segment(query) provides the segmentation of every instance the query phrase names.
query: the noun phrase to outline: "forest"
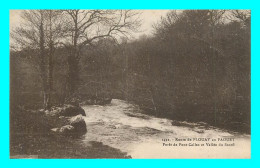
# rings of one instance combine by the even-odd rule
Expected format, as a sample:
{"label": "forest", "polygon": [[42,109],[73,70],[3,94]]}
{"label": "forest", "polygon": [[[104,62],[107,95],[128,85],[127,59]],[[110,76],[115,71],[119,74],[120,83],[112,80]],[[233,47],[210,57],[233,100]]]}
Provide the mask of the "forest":
{"label": "forest", "polygon": [[35,110],[40,109],[49,110],[53,107],[71,103],[82,104],[96,104],[113,99],[120,99],[138,105],[143,113],[158,117],[171,119],[179,121],[198,122],[203,122],[223,129],[250,134],[251,127],[250,117],[251,91],[251,14],[249,10],[171,10],[159,20],[152,25],[153,29],[152,34],[144,34],[135,39],[131,39],[132,33],[137,32],[142,22],[142,13],[137,10],[24,10],[22,14],[22,24],[11,32],[10,51],[10,112],[11,120],[15,118],[17,109]]}

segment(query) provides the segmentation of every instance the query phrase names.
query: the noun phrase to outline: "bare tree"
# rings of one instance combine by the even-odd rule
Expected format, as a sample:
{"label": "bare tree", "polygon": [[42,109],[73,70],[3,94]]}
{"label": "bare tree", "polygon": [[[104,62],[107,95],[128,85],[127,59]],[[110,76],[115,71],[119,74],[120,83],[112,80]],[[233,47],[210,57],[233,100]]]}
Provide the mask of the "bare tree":
{"label": "bare tree", "polygon": [[45,49],[46,49],[45,42],[45,21],[44,12],[40,10],[24,10],[21,15],[22,21],[20,26],[15,29],[11,32],[11,37],[15,44],[19,50],[22,50],[26,48],[37,50],[39,50],[39,60],[38,64],[40,69],[40,74],[42,82],[42,90],[44,99],[43,102],[45,107],[46,101],[46,93],[47,87],[46,76]]}
{"label": "bare tree", "polygon": [[46,99],[46,103],[45,107],[48,108],[52,107],[51,106],[51,97],[53,90],[53,71],[54,67],[53,62],[53,58],[55,50],[56,45],[58,45],[58,40],[62,39],[61,38],[61,26],[62,20],[60,16],[61,16],[62,12],[58,10],[46,10],[45,13],[47,21],[47,28],[46,35],[47,33],[46,41],[48,49],[47,60],[48,67],[47,76],[47,86]]}
{"label": "bare tree", "polygon": [[37,64],[39,68],[41,80],[42,80],[42,84],[43,102],[44,108],[50,108],[50,103],[51,105],[50,99],[52,87],[53,79],[52,80],[53,72],[53,63],[52,58],[53,60],[54,49],[56,44],[55,43],[59,38],[61,27],[60,21],[58,17],[61,13],[60,11],[44,10],[24,10],[21,15],[22,20],[20,26],[14,29],[11,33],[11,37],[16,46],[17,50],[23,50],[27,48],[31,50],[39,50],[39,58]]}
{"label": "bare tree", "polygon": [[250,23],[251,19],[251,11],[249,10],[230,10],[229,15],[228,14],[227,18],[232,21],[237,21],[241,22],[244,26],[246,26]]}
{"label": "bare tree", "polygon": [[139,12],[134,11],[130,10],[65,10],[64,12],[66,15],[67,21],[65,26],[63,35],[64,39],[61,43],[67,48],[69,52],[68,61],[68,68],[69,70],[67,82],[68,85],[69,95],[72,95],[75,91],[79,81],[79,69],[80,51],[83,47],[87,45],[91,45],[97,41],[102,38],[111,38],[116,41],[118,37],[123,36],[131,36],[131,32],[136,31],[140,25]]}

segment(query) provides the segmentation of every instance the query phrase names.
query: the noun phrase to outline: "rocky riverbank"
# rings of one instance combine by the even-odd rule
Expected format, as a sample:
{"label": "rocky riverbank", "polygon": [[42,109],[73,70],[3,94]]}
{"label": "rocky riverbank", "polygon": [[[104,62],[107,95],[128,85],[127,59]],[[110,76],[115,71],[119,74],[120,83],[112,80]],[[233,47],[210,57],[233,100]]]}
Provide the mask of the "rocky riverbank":
{"label": "rocky riverbank", "polygon": [[13,158],[129,158],[129,156],[119,150],[106,145],[100,142],[92,141],[89,146],[83,146],[79,143],[82,138],[82,134],[86,136],[87,128],[84,118],[86,114],[84,110],[81,107],[68,104],[66,105],[53,107],[49,110],[28,110],[21,108],[11,109],[10,142],[10,157]]}

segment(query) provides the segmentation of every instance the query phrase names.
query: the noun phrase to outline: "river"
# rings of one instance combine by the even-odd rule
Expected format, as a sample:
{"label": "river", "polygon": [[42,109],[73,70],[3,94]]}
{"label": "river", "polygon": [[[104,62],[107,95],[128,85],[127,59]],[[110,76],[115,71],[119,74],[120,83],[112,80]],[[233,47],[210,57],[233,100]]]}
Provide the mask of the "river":
{"label": "river", "polygon": [[[91,105],[89,106],[82,106],[86,113],[85,121],[87,124],[88,133],[80,140],[83,145],[90,145],[90,141],[96,141],[128,153],[133,158],[250,158],[251,148],[251,135],[235,133],[208,126],[204,123],[193,123],[183,122],[178,127],[171,124],[175,121],[163,118],[158,118],[140,113],[139,106],[127,102],[122,100],[113,99],[111,104],[104,106]],[[200,141],[204,138],[216,139],[221,138],[235,138],[234,142],[222,142],[227,143],[232,145],[230,146],[194,146],[197,144],[206,144],[208,141]],[[175,137],[182,140],[189,138],[193,139],[197,137],[199,141],[191,141],[190,143],[183,141],[176,141]],[[179,146],[164,146],[170,143],[173,145],[175,143]],[[185,144],[190,146],[182,146],[181,144],[185,145]],[[216,142],[218,145],[221,142]]]}

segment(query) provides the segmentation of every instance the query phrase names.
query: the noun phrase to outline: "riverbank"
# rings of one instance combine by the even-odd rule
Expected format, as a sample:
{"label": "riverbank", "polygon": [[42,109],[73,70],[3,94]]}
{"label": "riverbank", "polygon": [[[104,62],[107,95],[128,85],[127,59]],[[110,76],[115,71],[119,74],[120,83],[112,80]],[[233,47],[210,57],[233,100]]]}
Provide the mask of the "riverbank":
{"label": "riverbank", "polygon": [[[90,158],[250,158],[250,154],[251,136],[248,134],[244,134],[236,132],[226,131],[206,124],[202,122],[182,122],[165,118],[161,118],[146,114],[143,114],[139,106],[119,99],[113,99],[110,104],[102,106],[100,105],[87,105],[82,107],[87,117],[83,118],[86,124],[87,133],[77,138],[63,136],[50,130],[54,127],[53,122],[57,128],[57,121],[50,121],[46,122],[46,117],[37,113],[30,113],[22,111],[16,111],[15,114],[11,113],[11,158]],[[217,146],[207,147],[199,146],[192,146],[187,148],[187,146],[171,147],[163,146],[164,141],[161,139],[176,139],[174,138],[183,139],[190,138],[194,139],[209,138],[213,139],[230,138],[234,139],[235,146],[225,146],[221,147]]]}
{"label": "riverbank", "polygon": [[[85,120],[88,128],[88,132],[82,140],[81,144],[89,147],[89,142],[94,141],[102,142],[104,144],[128,153],[133,158],[211,158],[250,158],[250,154],[251,136],[248,134],[238,133],[230,131],[226,131],[215,127],[210,126],[202,122],[195,123],[185,122],[181,122],[165,118],[161,118],[146,114],[141,113],[139,106],[119,99],[113,99],[110,105],[102,106],[94,105],[86,106],[82,106],[86,113],[86,117]],[[221,138],[231,138],[235,139],[235,146],[214,146],[210,147],[204,146],[177,146],[179,147],[171,146],[163,146],[164,141],[161,139],[170,139],[172,144],[175,143],[174,138],[186,139],[189,138],[195,139],[206,138],[216,139]],[[201,143],[194,140],[193,143]]]}
{"label": "riverbank", "polygon": [[89,146],[84,146],[80,144],[81,138],[65,137],[52,132],[50,123],[46,122],[46,118],[42,115],[38,113],[33,113],[17,109],[12,111],[10,118],[11,118],[10,127],[11,130],[10,135],[10,158],[69,158],[131,158],[127,154],[123,152],[118,149],[113,148],[100,142],[93,141],[89,142]]}

